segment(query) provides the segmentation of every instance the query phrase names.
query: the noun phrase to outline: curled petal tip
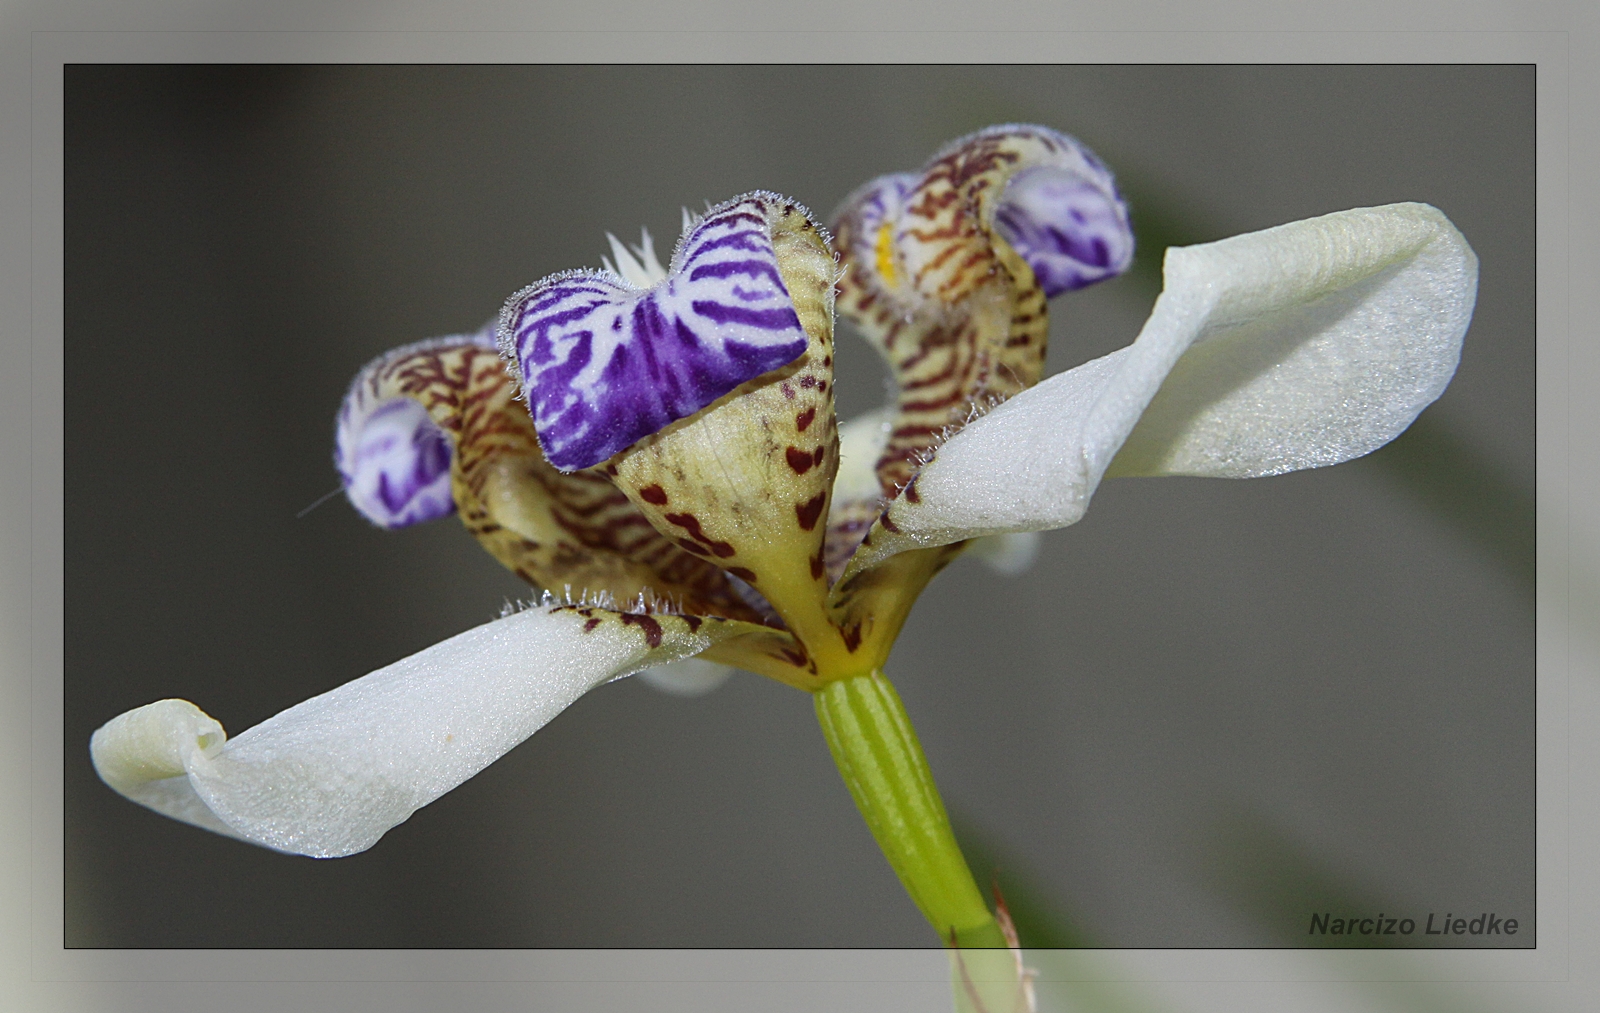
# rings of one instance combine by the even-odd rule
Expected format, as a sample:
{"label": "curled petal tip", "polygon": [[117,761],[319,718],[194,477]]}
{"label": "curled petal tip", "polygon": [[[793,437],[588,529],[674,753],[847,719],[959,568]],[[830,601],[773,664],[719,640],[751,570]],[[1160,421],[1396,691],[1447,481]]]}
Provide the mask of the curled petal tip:
{"label": "curled petal tip", "polygon": [[451,449],[447,437],[429,417],[425,408],[413,400],[398,398],[384,403],[351,425],[339,427],[338,466],[347,497],[362,514],[379,527],[398,528],[446,516],[455,510],[450,488]]}
{"label": "curled petal tip", "polygon": [[179,699],[165,699],[125,712],[98,729],[91,738],[91,759],[101,779],[121,793],[128,794],[151,782],[184,775],[196,753],[210,757],[222,748],[226,735],[221,725],[190,702]]}
{"label": "curled petal tip", "polygon": [[995,212],[995,228],[1029,265],[1047,296],[1080,289],[1123,273],[1133,261],[1134,239],[1127,209],[1107,172],[1092,172],[1043,164],[1020,172],[1008,184]]}
{"label": "curled petal tip", "polygon": [[219,724],[186,700],[165,700],[127,712],[104,725],[90,740],[91,759],[103,780],[126,798],[176,819],[277,850],[315,857],[340,857],[364,850],[418,809],[468,779],[540,728],[587,691],[645,666],[665,664],[696,653],[729,632],[720,624],[675,616],[619,613],[593,606],[539,606],[480,626],[290,708],[228,740]]}
{"label": "curled petal tip", "polygon": [[1120,275],[1131,264],[1134,242],[1128,211],[1109,169],[1080,141],[1047,127],[1011,124],[991,127],[959,139],[940,150],[920,172],[891,174],[876,178],[850,196],[837,217],[848,259],[864,280],[908,308],[928,299],[952,300],[970,293],[962,272],[985,257],[986,244],[996,235],[1026,262],[1047,297]]}
{"label": "curled petal tip", "polygon": [[449,436],[432,420],[425,406],[413,398],[395,393],[388,382],[391,365],[425,348],[470,342],[493,347],[492,336],[487,329],[471,335],[434,339],[393,350],[364,367],[350,387],[336,421],[335,464],[347,497],[353,506],[378,527],[394,529],[444,517],[455,511],[450,475],[453,449]]}

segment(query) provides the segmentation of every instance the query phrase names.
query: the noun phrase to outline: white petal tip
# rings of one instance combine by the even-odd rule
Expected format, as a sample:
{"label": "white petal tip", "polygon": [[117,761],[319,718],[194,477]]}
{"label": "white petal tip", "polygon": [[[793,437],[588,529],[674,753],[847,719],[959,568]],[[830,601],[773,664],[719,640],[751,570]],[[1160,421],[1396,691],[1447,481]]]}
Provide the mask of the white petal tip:
{"label": "white petal tip", "polygon": [[1042,533],[1035,531],[1029,531],[986,536],[974,539],[967,551],[999,575],[1006,576],[1017,576],[1029,570],[1037,558],[1042,540]]}
{"label": "white petal tip", "polygon": [[734,671],[731,667],[695,658],[691,658],[667,665],[653,667],[637,673],[639,679],[656,689],[671,695],[689,697],[701,696],[716,690],[730,678]]}
{"label": "white petal tip", "polygon": [[1335,464],[1373,451],[1398,435],[1445,389],[1454,372],[1476,299],[1477,261],[1468,243],[1441,212],[1425,204],[1402,204],[1342,212],[1167,253],[1165,289],[1134,344],[1044,381],[975,421],[942,446],[917,479],[920,502],[897,501],[890,509],[897,532],[892,539],[873,537],[872,555],[851,561],[856,571],[895,552],[986,535],[1063,527],[1080,519],[1102,476],[1179,474],[1246,479]]}
{"label": "white petal tip", "polygon": [[125,796],[150,782],[185,775],[195,755],[215,756],[227,738],[222,725],[187,700],[167,699],[136,708],[114,718],[93,734],[90,746],[92,762],[103,781]]}

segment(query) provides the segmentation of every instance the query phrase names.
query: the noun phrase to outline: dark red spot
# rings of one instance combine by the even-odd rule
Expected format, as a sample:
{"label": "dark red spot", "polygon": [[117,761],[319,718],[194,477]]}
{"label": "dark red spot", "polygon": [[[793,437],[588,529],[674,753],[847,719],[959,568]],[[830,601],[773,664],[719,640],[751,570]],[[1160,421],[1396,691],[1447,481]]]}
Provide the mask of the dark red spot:
{"label": "dark red spot", "polygon": [[821,579],[825,570],[825,566],[823,557],[820,553],[810,560],[811,575],[814,580]]}
{"label": "dark red spot", "polygon": [[794,648],[784,647],[780,652],[783,658],[797,667],[804,667],[808,661],[808,656],[803,644],[797,644]]}
{"label": "dark red spot", "polygon": [[701,556],[710,556],[710,550],[688,538],[679,538],[675,540],[678,545],[688,551]]}
{"label": "dark red spot", "polygon": [[695,515],[691,513],[663,514],[664,519],[675,525],[686,529],[693,538],[719,557],[726,558],[735,554],[737,550],[728,542],[712,540],[702,532],[700,523]]}
{"label": "dark red spot", "polygon": [[826,493],[819,493],[808,501],[795,507],[798,521],[802,530],[809,531],[814,529],[819,519],[825,503]]}
{"label": "dark red spot", "polygon": [[845,645],[848,651],[853,653],[859,646],[862,640],[860,625],[858,624],[852,626],[848,629],[842,631],[842,637]]}
{"label": "dark red spot", "polygon": [[807,409],[796,416],[796,424],[797,430],[803,432],[811,423],[814,419],[816,414],[816,408],[812,407]]}
{"label": "dark red spot", "polygon": [[599,617],[588,619],[584,625],[583,632],[587,633],[591,632],[600,625],[602,621]]}
{"label": "dark red spot", "polygon": [[786,399],[795,400],[796,394],[793,388],[789,383],[786,382],[781,385],[781,389]]}
{"label": "dark red spot", "polygon": [[818,380],[809,374],[802,377],[799,382],[801,387],[805,389],[815,389],[818,385]]}
{"label": "dark red spot", "polygon": [[824,357],[823,363],[824,368],[831,367],[831,355],[829,355]]}
{"label": "dark red spot", "polygon": [[796,474],[803,474],[813,466],[814,462],[811,454],[798,448],[791,446],[786,449],[786,459],[788,464]]}
{"label": "dark red spot", "polygon": [[691,633],[696,632],[703,622],[700,617],[691,615],[682,616],[684,623],[688,626]]}
{"label": "dark red spot", "polygon": [[757,580],[757,574],[749,569],[741,567],[728,567],[727,572],[748,583],[754,584]]}
{"label": "dark red spot", "polygon": [[652,617],[648,615],[628,613],[622,613],[619,618],[626,625],[638,625],[645,636],[647,644],[652,649],[660,646],[662,639],[662,629],[659,623]]}
{"label": "dark red spot", "polygon": [[593,609],[589,608],[581,608],[577,610],[579,615],[586,617],[593,616]]}
{"label": "dark red spot", "polygon": [[917,490],[915,478],[905,489],[903,494],[907,501],[914,504],[920,503],[920,495]]}
{"label": "dark red spot", "polygon": [[668,501],[668,496],[664,489],[658,484],[653,484],[639,489],[639,496],[646,502],[657,505],[665,505]]}
{"label": "dark red spot", "polygon": [[886,511],[880,518],[880,524],[887,530],[893,533],[899,533],[900,529],[892,520]]}
{"label": "dark red spot", "polygon": [[820,467],[826,455],[826,447],[820,446],[813,452],[813,464]]}
{"label": "dark red spot", "polygon": [[618,467],[614,464],[606,465],[605,472],[611,476],[616,476],[618,473]]}

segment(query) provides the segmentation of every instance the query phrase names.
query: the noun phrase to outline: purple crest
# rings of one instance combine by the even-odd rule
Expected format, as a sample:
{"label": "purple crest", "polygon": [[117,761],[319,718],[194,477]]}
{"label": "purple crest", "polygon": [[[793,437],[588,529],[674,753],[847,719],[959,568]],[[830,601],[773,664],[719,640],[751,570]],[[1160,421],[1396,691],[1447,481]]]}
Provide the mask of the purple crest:
{"label": "purple crest", "polygon": [[[365,366],[350,387],[336,421],[334,461],[350,503],[376,526],[393,529],[444,517],[455,511],[450,474],[453,449],[448,436],[432,420],[423,404],[406,395],[384,396],[384,382],[391,366],[420,349],[436,344],[459,345],[464,339],[458,336],[414,344],[394,350]],[[466,340],[493,347],[487,328]]]}
{"label": "purple crest", "polygon": [[1081,288],[1118,275],[1130,265],[1135,245],[1128,212],[1109,171],[1087,149],[1059,134],[1069,144],[1060,164],[1038,165],[1021,171],[1010,180],[995,210],[994,228],[1030,266],[1047,297]]}
{"label": "purple crest", "polygon": [[613,274],[583,270],[555,274],[513,295],[502,311],[499,328],[500,349],[519,376],[541,445],[551,465],[568,472],[599,464],[637,441],[703,409],[744,382],[794,361],[809,344],[779,272],[768,225],[769,217],[798,206],[775,194],[755,191],[718,206],[684,231],[664,280],[648,289],[636,289]]}

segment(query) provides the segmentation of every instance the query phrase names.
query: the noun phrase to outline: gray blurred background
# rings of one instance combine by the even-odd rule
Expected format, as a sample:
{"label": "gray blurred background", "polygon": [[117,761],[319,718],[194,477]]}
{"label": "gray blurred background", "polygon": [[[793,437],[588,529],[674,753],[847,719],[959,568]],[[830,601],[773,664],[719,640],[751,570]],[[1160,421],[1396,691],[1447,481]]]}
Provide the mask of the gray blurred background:
{"label": "gray blurred background", "polygon": [[[890,665],[981,882],[996,877],[1033,945],[1156,946],[1331,945],[1306,933],[1310,913],[1497,914],[1522,922],[1510,946],[1534,943],[1534,73],[1532,67],[649,67],[70,67],[66,70],[66,945],[72,946],[936,946],[854,810],[802,694],[746,674],[706,698],[675,699],[630,679],[595,691],[524,745],[354,858],[320,862],[256,849],[150,814],[99,784],[87,759],[89,733],[118,712],[166,696],[190,698],[236,733],[294,703],[495,616],[503,600],[529,594],[450,520],[391,534],[372,529],[340,499],[295,516],[338,482],[330,464],[332,416],[355,370],[389,346],[480,326],[514,290],[556,269],[599,264],[606,230],[630,240],[644,224],[669,251],[680,211],[760,186],[797,197],[821,216],[870,176],[917,167],[942,142],[994,122],[1035,121],[1078,135],[1118,171],[1142,244],[1131,275],[1052,303],[1052,371],[1129,343],[1156,296],[1160,250],[1355,206],[1426,200],[1450,215],[1482,260],[1478,308],[1455,383],[1408,434],[1369,458],[1331,469],[1251,482],[1175,479],[1110,481],[1080,525],[1047,535],[1036,567],[1008,580],[964,559],[933,584],[905,629]],[[879,404],[884,376],[870,351],[846,334],[838,354],[841,415]]]}

